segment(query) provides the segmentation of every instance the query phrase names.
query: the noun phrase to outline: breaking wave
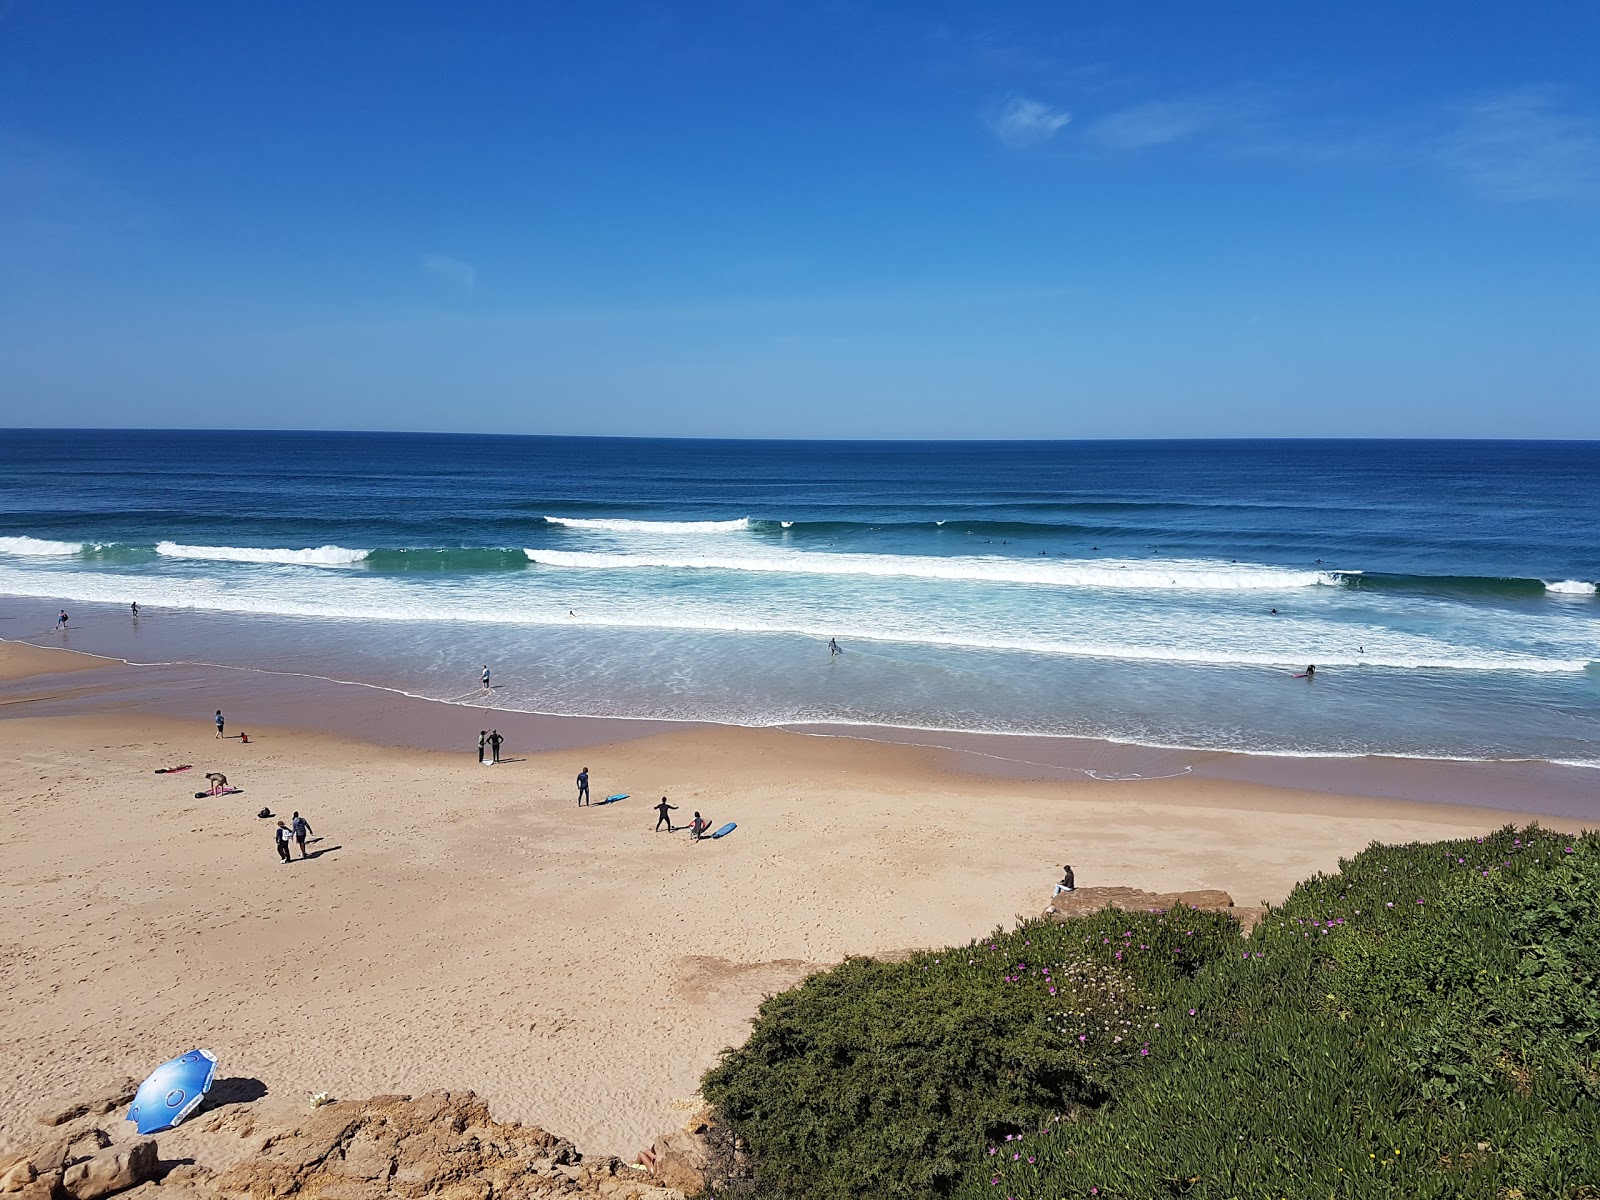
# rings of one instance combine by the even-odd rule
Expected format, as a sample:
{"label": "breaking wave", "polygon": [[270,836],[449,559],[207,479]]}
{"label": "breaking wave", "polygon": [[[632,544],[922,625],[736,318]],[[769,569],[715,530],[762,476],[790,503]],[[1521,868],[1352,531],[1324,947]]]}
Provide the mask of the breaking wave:
{"label": "breaking wave", "polygon": [[716,570],[805,575],[830,575],[1011,583],[1068,587],[1156,590],[1269,590],[1338,584],[1337,573],[1191,560],[1173,560],[1157,564],[1145,561],[1016,559],[993,556],[929,556],[783,551],[737,555],[563,551],[529,547],[524,551],[532,562],[551,567],[597,570],[661,569],[678,570]]}
{"label": "breaking wave", "polygon": [[330,545],[313,548],[295,549],[183,545],[163,540],[156,546],[156,552],[163,557],[196,560],[334,567],[348,566],[363,561],[370,552]]}
{"label": "breaking wave", "polygon": [[25,536],[0,537],[0,553],[22,556],[63,556],[80,554],[88,548],[85,543],[48,540]]}
{"label": "breaking wave", "polygon": [[547,524],[575,529],[621,533],[695,534],[749,531],[753,527],[749,518],[721,521],[653,521],[628,519],[556,517],[547,515],[543,519]]}

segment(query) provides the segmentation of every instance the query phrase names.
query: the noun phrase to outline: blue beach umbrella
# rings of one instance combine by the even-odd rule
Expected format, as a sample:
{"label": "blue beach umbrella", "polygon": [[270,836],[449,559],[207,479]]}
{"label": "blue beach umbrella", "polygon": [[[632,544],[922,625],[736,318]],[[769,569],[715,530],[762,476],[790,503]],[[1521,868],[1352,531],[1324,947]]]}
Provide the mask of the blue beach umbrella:
{"label": "blue beach umbrella", "polygon": [[138,1134],[148,1134],[178,1125],[195,1111],[212,1085],[216,1069],[216,1057],[207,1050],[195,1049],[158,1066],[139,1087],[126,1118],[135,1122]]}

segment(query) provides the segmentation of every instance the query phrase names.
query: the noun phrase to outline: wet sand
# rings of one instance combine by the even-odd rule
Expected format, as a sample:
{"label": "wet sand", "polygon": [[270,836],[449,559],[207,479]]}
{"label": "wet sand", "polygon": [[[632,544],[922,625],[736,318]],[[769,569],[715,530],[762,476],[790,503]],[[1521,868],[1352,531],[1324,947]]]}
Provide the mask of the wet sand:
{"label": "wet sand", "polygon": [[[268,1108],[300,1109],[311,1091],[352,1097],[442,1087],[477,1089],[501,1118],[536,1123],[574,1138],[585,1151],[630,1155],[668,1127],[722,1047],[740,1040],[761,997],[845,956],[964,941],[1044,906],[1060,862],[1072,861],[1082,884],[1227,889],[1240,904],[1280,900],[1295,881],[1371,843],[1472,835],[1527,814],[1298,789],[1186,772],[1167,778],[1117,780],[979,772],[970,751],[779,731],[553,718],[434,704],[371,688],[210,667],[132,667],[4,642],[0,647],[0,794],[10,835],[0,846],[0,1043],[12,1068],[0,1089],[0,1128],[7,1145],[31,1136],[31,1115],[200,1044],[220,1055],[222,1076],[261,1080]],[[666,793],[684,823],[694,809],[740,827],[722,841],[691,845],[684,833],[654,833],[652,803]],[[261,808],[306,814],[316,833],[312,859],[280,865]],[[508,738],[502,765],[479,767],[474,746],[486,712]],[[616,805],[576,808],[572,777],[587,764],[596,794],[631,793]],[[223,770],[243,795],[195,799],[206,770]],[[220,706],[251,743],[214,738],[209,714]],[[184,763],[191,772],[156,776],[154,768]]]}

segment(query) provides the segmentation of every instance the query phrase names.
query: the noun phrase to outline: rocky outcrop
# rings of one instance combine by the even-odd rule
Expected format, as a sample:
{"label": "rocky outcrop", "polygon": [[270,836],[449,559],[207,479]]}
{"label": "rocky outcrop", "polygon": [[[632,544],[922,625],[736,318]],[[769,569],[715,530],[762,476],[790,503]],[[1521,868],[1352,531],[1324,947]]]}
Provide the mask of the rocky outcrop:
{"label": "rocky outcrop", "polygon": [[491,1119],[487,1105],[472,1093],[433,1092],[419,1097],[383,1096],[364,1101],[329,1104],[316,1110],[295,1128],[266,1136],[257,1154],[212,1178],[208,1189],[227,1200],[263,1200],[291,1195],[332,1200],[363,1200],[380,1197],[455,1200],[532,1200],[545,1197],[593,1196],[616,1200],[666,1200],[673,1196],[615,1158],[584,1159],[570,1141],[536,1127],[497,1123]]}
{"label": "rocky outcrop", "polygon": [[[683,1200],[685,1192],[613,1157],[584,1158],[569,1140],[536,1127],[497,1123],[475,1093],[437,1092],[415,1097],[397,1095],[325,1104],[287,1128],[264,1129],[247,1105],[232,1105],[186,1123],[182,1131],[185,1147],[202,1161],[207,1138],[231,1142],[226,1170],[212,1171],[201,1161],[160,1163],[156,1139],[117,1142],[99,1126],[72,1128],[101,1104],[100,1099],[75,1106],[81,1112],[50,1124],[63,1128],[47,1141],[0,1159],[0,1200],[247,1200],[272,1200],[293,1195],[298,1200],[543,1200],[560,1197],[576,1200]],[[258,1142],[242,1159],[236,1154],[241,1136]]]}
{"label": "rocky outcrop", "polygon": [[1258,907],[1237,907],[1228,893],[1214,889],[1207,889],[1169,893],[1152,893],[1128,887],[1084,887],[1052,897],[1042,915],[1057,922],[1111,908],[1127,911],[1163,911],[1175,908],[1229,912],[1239,923],[1246,936],[1263,917],[1266,909]]}
{"label": "rocky outcrop", "polygon": [[717,1191],[728,1185],[747,1180],[752,1172],[744,1142],[716,1123],[711,1108],[701,1105],[680,1130],[661,1136],[636,1159],[637,1164],[644,1166],[657,1184],[692,1196],[708,1190]]}
{"label": "rocky outcrop", "polygon": [[9,1200],[95,1200],[131,1189],[156,1177],[159,1171],[156,1144],[147,1138],[114,1148],[110,1134],[96,1126],[59,1135],[0,1160],[0,1192]]}
{"label": "rocky outcrop", "polygon": [[82,1161],[65,1168],[60,1183],[61,1189],[74,1200],[97,1200],[132,1188],[156,1178],[158,1171],[157,1145],[153,1140],[143,1139],[124,1146],[106,1149]]}

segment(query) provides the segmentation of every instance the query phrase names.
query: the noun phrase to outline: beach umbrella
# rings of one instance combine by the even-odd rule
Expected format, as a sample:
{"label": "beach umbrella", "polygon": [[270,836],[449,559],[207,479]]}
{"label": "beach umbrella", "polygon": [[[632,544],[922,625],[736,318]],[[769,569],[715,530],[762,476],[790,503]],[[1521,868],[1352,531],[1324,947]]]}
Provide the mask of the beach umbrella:
{"label": "beach umbrella", "polygon": [[212,1085],[216,1069],[216,1058],[209,1050],[195,1049],[159,1065],[139,1087],[126,1118],[135,1122],[138,1134],[148,1134],[178,1125],[195,1111]]}

